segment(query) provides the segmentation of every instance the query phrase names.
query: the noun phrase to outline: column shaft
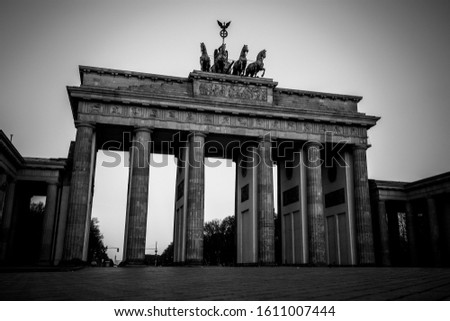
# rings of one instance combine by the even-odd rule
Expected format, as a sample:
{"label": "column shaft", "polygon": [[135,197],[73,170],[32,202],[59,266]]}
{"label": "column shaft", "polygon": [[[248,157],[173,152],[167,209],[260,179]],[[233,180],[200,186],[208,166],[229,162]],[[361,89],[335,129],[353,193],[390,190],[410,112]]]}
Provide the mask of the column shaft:
{"label": "column shaft", "polygon": [[387,219],[386,205],[384,200],[378,200],[378,210],[379,226],[380,234],[381,256],[381,262],[383,266],[387,266],[391,265],[390,259],[389,240],[388,222]]}
{"label": "column shaft", "polygon": [[89,204],[89,196],[91,181],[91,176],[92,156],[92,151],[94,132],[94,126],[88,123],[77,123],[77,131],[74,151],[71,184],[69,200],[69,205],[64,246],[63,261],[67,262],[74,260],[82,261],[86,229],[86,224],[90,224],[87,220],[87,213]]}
{"label": "column shaft", "polygon": [[436,208],[436,200],[431,197],[427,198],[428,211],[429,233],[430,231],[431,248],[434,264],[436,266],[440,266],[441,262],[439,243],[440,235],[437,209]]}
{"label": "column shaft", "polygon": [[57,203],[57,197],[58,185],[54,183],[50,183],[47,187],[47,191],[45,208],[45,212],[43,221],[42,234],[41,248],[40,257],[40,263],[51,263],[52,257],[52,248],[54,236],[54,228],[56,211]]}
{"label": "column shaft", "polygon": [[406,220],[407,236],[409,248],[410,256],[410,264],[414,266],[418,265],[418,259],[416,245],[416,236],[415,227],[416,223],[415,216],[411,202],[407,201],[409,202],[406,202]]}
{"label": "column shaft", "polygon": [[271,141],[265,138],[260,141],[258,148],[259,162],[257,169],[257,207],[258,229],[258,245],[259,263],[264,264],[275,264],[275,237],[274,216],[273,179],[273,175],[271,153]]}
{"label": "column shaft", "polygon": [[187,218],[186,257],[186,263],[191,264],[201,264],[203,260],[203,236],[204,214],[204,145],[205,135],[201,133],[194,133],[189,136],[189,151],[188,164],[189,168],[188,173]]}
{"label": "column shaft", "polygon": [[131,264],[140,264],[144,262],[145,258],[145,250],[148,206],[149,167],[151,131],[147,128],[136,128],[135,135],[131,149],[132,156],[131,171],[131,178],[129,181],[129,187],[130,193],[128,201],[129,210],[127,219],[126,246],[126,263]]}
{"label": "column shaft", "polygon": [[4,209],[5,211],[6,192],[8,183],[7,182],[7,176],[6,174],[1,172],[1,168],[0,170],[0,227],[1,225],[1,218],[3,217]]}
{"label": "column shaft", "polygon": [[355,191],[354,195],[355,201],[356,236],[358,253],[358,260],[360,265],[371,265],[375,263],[373,240],[373,236],[372,221],[370,207],[370,199],[368,182],[367,169],[366,150],[365,146],[355,146],[353,151],[354,165],[354,187]]}
{"label": "column shaft", "polygon": [[3,215],[2,220],[0,239],[0,261],[6,261],[8,258],[8,248],[10,248],[11,236],[10,238],[11,231],[12,215],[13,213],[15,194],[16,185],[15,181],[10,181],[7,187],[7,190],[5,198],[4,211]]}
{"label": "column shaft", "polygon": [[327,263],[326,252],[325,221],[323,203],[323,195],[322,176],[320,154],[321,145],[317,143],[309,143],[307,147],[305,158],[306,175],[307,185],[307,204],[309,247],[309,263],[315,265],[324,265]]}

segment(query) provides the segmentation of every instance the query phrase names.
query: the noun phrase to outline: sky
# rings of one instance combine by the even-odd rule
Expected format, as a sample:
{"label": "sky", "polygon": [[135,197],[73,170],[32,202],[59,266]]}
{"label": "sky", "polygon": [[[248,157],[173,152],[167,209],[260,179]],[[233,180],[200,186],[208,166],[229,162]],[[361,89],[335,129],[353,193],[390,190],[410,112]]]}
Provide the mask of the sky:
{"label": "sky", "polygon": [[[80,86],[78,66],[84,65],[185,77],[194,69],[199,69],[200,43],[204,41],[210,55],[221,43],[217,21],[232,21],[226,43],[231,58],[237,58],[243,45],[249,46],[248,58],[254,60],[260,50],[267,49],[265,77],[275,79],[279,87],[364,96],[358,106],[359,112],[382,117],[377,125],[368,132],[372,146],[368,151],[369,178],[389,180],[411,181],[450,171],[450,110],[447,95],[450,85],[450,1],[380,1],[358,0],[274,1],[52,1],[2,1],[0,10],[0,127],[8,136],[12,134],[14,144],[22,155],[28,157],[67,157],[70,141],[75,138],[75,129],[65,86]],[[93,216],[98,217],[106,245],[122,248],[128,174],[126,167],[107,169],[100,165],[104,156],[98,153]],[[175,168],[171,160],[165,168],[151,169],[147,247],[152,249],[156,241],[161,252],[172,239]],[[206,195],[205,214],[206,220],[232,215],[234,206],[234,168],[223,166],[215,169],[206,168]]]}

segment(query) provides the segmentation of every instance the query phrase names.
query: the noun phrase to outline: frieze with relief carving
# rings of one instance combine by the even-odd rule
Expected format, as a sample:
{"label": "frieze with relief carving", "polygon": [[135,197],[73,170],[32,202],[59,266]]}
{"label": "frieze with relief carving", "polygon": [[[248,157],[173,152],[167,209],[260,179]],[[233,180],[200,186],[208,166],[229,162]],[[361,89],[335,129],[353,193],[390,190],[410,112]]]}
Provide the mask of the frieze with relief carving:
{"label": "frieze with relief carving", "polygon": [[330,132],[337,136],[346,137],[358,137],[364,141],[367,136],[367,130],[362,127],[348,125],[319,123],[315,122],[299,121],[288,119],[267,119],[259,117],[252,117],[240,115],[215,115],[211,113],[196,111],[162,110],[150,107],[134,106],[128,106],[112,104],[92,103],[82,103],[79,112],[92,115],[96,117],[103,116],[112,116],[130,118],[150,119],[181,122],[196,124],[202,124],[230,127],[236,127],[252,129],[264,129],[270,131],[276,131],[319,134]]}
{"label": "frieze with relief carving", "polygon": [[209,83],[200,82],[199,87],[199,91],[200,95],[205,96],[220,97],[233,99],[246,100],[258,101],[263,102],[267,102],[267,88],[260,86],[244,86],[225,84],[207,82]]}

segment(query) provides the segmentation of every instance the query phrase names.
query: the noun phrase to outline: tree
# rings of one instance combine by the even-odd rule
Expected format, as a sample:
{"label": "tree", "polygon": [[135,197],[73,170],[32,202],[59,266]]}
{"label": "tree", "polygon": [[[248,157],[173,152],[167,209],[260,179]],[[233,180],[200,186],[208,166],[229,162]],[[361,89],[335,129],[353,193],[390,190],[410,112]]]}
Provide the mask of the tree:
{"label": "tree", "polygon": [[205,223],[204,228],[204,260],[207,265],[231,265],[236,263],[236,245],[235,241],[236,233],[236,225],[234,216],[228,216],[221,221],[216,219]]}
{"label": "tree", "polygon": [[205,223],[204,228],[203,252],[204,260],[207,265],[215,265],[220,264],[221,260],[220,256],[221,254],[222,236],[220,230],[220,220],[216,219]]}
{"label": "tree", "polygon": [[236,223],[235,216],[229,216],[224,218],[220,226],[220,232],[222,233],[223,237],[221,260],[223,264],[232,265],[236,263],[237,250],[236,245]]}
{"label": "tree", "polygon": [[89,238],[88,253],[88,262],[93,262],[93,261],[97,262],[97,265],[101,265],[102,261],[109,260],[109,258],[106,252],[107,248],[104,245],[103,240],[103,236],[99,228],[99,220],[95,217],[91,219],[90,226]]}
{"label": "tree", "polygon": [[172,265],[174,261],[174,246],[172,241],[168,246],[163,252],[160,257],[160,264],[164,266],[165,265]]}
{"label": "tree", "polygon": [[274,230],[275,252],[275,263],[279,265],[283,264],[282,263],[282,241],[281,220],[281,215],[279,215],[275,212],[275,208],[273,212],[274,214],[274,224],[275,232]]}

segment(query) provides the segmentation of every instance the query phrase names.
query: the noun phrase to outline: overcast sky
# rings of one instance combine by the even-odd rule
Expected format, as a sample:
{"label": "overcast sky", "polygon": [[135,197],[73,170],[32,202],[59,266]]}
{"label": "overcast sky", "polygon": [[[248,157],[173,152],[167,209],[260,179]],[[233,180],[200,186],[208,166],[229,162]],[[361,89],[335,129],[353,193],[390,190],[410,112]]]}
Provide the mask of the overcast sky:
{"label": "overcast sky", "polygon": [[[254,59],[260,50],[267,49],[266,76],[278,82],[280,87],[364,96],[358,107],[360,112],[382,117],[379,123],[368,132],[372,146],[368,152],[369,178],[410,181],[449,171],[450,141],[448,92],[450,88],[450,1],[364,1],[359,0],[279,1],[15,1],[2,1],[0,10],[0,127],[7,135],[14,134],[13,142],[23,156],[44,157],[66,157],[70,142],[76,136],[65,85],[80,85],[78,65],[85,65],[185,77],[194,69],[199,69],[200,42],[205,42],[210,55],[221,42],[217,20],[232,21],[226,43],[231,57],[237,58],[244,43],[250,48],[248,59]],[[93,216],[99,217],[106,245],[122,247],[127,172],[124,168],[108,169],[97,167]],[[172,239],[175,166],[151,170],[149,224],[147,247],[153,247],[156,240],[163,250]],[[233,214],[234,168],[220,167],[206,170],[206,220]]]}

